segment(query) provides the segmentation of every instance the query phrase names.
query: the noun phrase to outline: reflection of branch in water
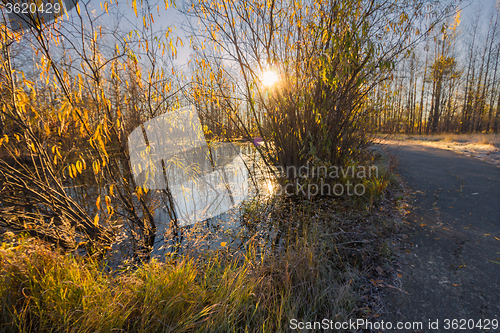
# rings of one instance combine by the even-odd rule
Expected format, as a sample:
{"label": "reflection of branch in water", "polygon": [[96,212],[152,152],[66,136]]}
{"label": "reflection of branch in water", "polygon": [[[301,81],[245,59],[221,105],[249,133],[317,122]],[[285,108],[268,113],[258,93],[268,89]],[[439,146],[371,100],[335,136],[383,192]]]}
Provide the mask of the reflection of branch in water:
{"label": "reflection of branch in water", "polygon": [[164,160],[161,160],[163,176],[164,176],[165,185],[165,189],[162,190],[165,195],[167,198],[168,202],[168,206],[167,213],[168,213],[170,218],[173,222],[175,227],[178,228],[178,220],[177,215],[175,209],[173,198],[169,187],[168,179],[166,174],[166,170]]}
{"label": "reflection of branch in water", "polygon": [[[223,184],[228,195],[229,201],[231,202],[230,206],[234,206],[236,202],[226,173],[227,171],[225,165],[235,161],[234,157],[239,155],[235,148],[232,144],[222,144],[215,147],[212,144],[207,147],[197,147],[180,153],[170,159],[170,162],[174,159],[176,163],[170,163],[169,173],[174,179],[174,183],[181,183],[182,186],[184,206],[188,206],[188,200],[185,185],[189,182],[193,183],[191,194],[194,207],[194,219],[197,220],[205,215],[212,215],[206,212],[221,210],[222,211],[224,200],[225,195],[220,193],[220,187],[214,187],[212,183]],[[201,207],[201,212],[196,206],[197,202],[195,199],[196,194],[195,187],[200,188],[206,187],[210,189],[202,194],[207,194],[211,193],[217,195],[205,207]],[[194,171],[186,177],[186,172],[180,174],[175,170],[179,170],[178,164],[185,165],[179,161],[178,155],[182,155],[187,162],[186,165],[195,166],[202,166],[198,168],[189,168],[188,172]],[[215,175],[216,181],[207,181],[206,176],[210,174]],[[203,167],[209,162],[210,163],[212,172],[204,171],[208,168]],[[194,222],[186,216],[185,219]]]}
{"label": "reflection of branch in water", "polygon": [[[194,219],[193,223],[198,220],[196,212],[197,213],[198,209],[196,207],[195,192],[193,189],[195,185],[199,188],[203,186],[199,185],[200,184],[210,188],[213,192],[207,191],[203,194],[209,195],[209,193],[215,193],[216,197],[211,200],[210,204],[205,207],[201,212],[200,216],[204,216],[212,208],[216,202],[220,202],[217,206],[213,208],[215,212],[221,206],[222,200],[218,200],[221,196],[220,192],[212,184],[212,182],[208,182],[203,176],[195,180],[192,180],[193,184],[192,191],[191,190],[193,200],[192,200],[194,207],[193,208]],[[184,203],[186,207],[188,206],[186,197],[187,197],[185,190],[184,184],[180,186],[183,190],[183,195]],[[189,215],[186,211],[186,220],[190,220]],[[213,175],[217,173],[211,173],[207,175]],[[195,183],[198,179],[199,183]]]}
{"label": "reflection of branch in water", "polygon": [[[231,204],[232,205],[234,206],[235,202],[234,203],[234,198],[228,183],[227,176],[225,172],[224,163],[222,166],[222,171],[224,178],[224,183],[228,192],[230,198]],[[215,166],[214,159],[213,159],[211,146],[210,145],[208,150],[210,154],[210,160],[214,169],[215,172]],[[235,148],[231,146],[233,145],[230,146],[233,148]]]}

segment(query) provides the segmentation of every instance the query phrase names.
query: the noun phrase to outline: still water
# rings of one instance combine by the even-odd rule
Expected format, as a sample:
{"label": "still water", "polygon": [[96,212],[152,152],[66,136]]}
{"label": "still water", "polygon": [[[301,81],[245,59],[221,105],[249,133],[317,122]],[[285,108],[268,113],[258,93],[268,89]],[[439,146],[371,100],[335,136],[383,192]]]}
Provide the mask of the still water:
{"label": "still water", "polygon": [[252,144],[237,145],[232,143],[222,142],[207,143],[196,108],[192,105],[170,111],[149,120],[132,131],[128,138],[128,144],[131,168],[136,184],[149,192],[148,196],[156,226],[156,241],[153,254],[160,256],[180,249],[184,251],[194,248],[199,249],[233,245],[241,226],[239,222],[241,205],[261,192],[259,184],[262,180],[263,170],[258,152]]}
{"label": "still water", "polygon": [[[230,143],[216,143],[205,149],[197,149],[184,152],[179,156],[169,159],[166,164],[166,175],[169,190],[173,199],[178,225],[183,227],[184,240],[181,248],[197,247],[198,249],[219,247],[223,244],[231,244],[234,240],[231,236],[238,232],[240,209],[243,202],[254,196],[259,192],[254,183],[258,172],[257,168],[259,161],[256,153],[250,145],[234,145]],[[170,216],[163,205],[155,208],[155,216],[157,221],[157,242],[153,254],[157,255],[171,251],[172,243]]]}

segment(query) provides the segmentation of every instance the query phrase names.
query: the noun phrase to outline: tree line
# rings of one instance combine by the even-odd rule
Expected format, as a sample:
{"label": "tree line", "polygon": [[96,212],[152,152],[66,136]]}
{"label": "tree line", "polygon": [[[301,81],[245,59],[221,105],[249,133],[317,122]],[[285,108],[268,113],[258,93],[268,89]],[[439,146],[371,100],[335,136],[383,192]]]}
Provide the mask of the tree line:
{"label": "tree line", "polygon": [[445,132],[468,133],[498,133],[500,125],[500,12],[498,6],[481,10],[480,6],[471,9],[472,14],[469,22],[461,25],[461,12],[457,11],[454,16],[447,19],[430,32],[425,41],[398,63],[391,77],[372,92],[369,106],[371,110],[370,125],[372,131],[390,133],[410,133],[423,134]]}

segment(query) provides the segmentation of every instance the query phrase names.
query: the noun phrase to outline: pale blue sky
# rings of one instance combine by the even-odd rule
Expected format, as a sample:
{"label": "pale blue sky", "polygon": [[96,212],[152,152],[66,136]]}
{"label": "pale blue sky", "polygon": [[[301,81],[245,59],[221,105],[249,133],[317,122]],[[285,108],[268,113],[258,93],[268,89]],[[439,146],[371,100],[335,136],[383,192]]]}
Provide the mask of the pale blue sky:
{"label": "pale blue sky", "polygon": [[[182,24],[186,22],[190,18],[185,17],[180,11],[172,7],[166,10],[163,0],[149,3],[154,8],[153,12],[155,24],[153,30],[160,31],[172,27],[173,31],[172,36],[179,37],[184,41],[184,48],[177,44],[177,58],[174,63],[178,66],[187,65],[190,53],[189,46],[189,41],[186,35],[181,28]],[[119,26],[121,31],[127,32],[136,27],[142,27],[142,16],[136,17],[131,5],[131,0],[118,0],[119,5],[118,10],[123,14],[118,24],[117,18],[121,15],[113,16],[114,15],[107,16],[101,9],[100,0],[90,0],[90,4],[95,10],[95,16],[103,14],[101,24],[110,29],[117,25]],[[460,28],[464,33],[468,27],[475,19],[478,8],[481,8],[481,18],[479,23],[483,32],[487,30],[488,16],[491,12],[496,0],[467,0],[461,2],[462,14]],[[177,1],[177,6],[181,7],[184,0]],[[156,10],[156,3],[160,8],[159,14]],[[466,40],[461,38],[462,45],[467,42]],[[138,8],[141,0],[137,0]],[[114,4],[118,1],[113,0]]]}

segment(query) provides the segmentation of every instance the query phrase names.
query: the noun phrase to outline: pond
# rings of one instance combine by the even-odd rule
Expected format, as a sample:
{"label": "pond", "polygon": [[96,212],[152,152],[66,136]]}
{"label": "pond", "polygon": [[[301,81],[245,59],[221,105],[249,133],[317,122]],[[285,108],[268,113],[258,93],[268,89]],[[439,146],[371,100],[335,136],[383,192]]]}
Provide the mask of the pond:
{"label": "pond", "polygon": [[[132,131],[128,138],[131,168],[136,184],[150,191],[151,202],[155,202],[157,206],[153,210],[157,231],[155,254],[165,251],[169,252],[176,248],[189,248],[192,242],[209,247],[213,244],[227,243],[231,240],[223,241],[214,241],[213,235],[227,235],[238,228],[239,208],[243,202],[261,192],[258,184],[262,181],[262,164],[255,146],[251,144],[235,144],[228,142],[207,142],[196,109],[192,106],[187,106],[161,115],[146,122]],[[181,227],[180,231],[172,227],[172,221],[176,222],[177,227]],[[182,237],[173,244],[175,237]]]}
{"label": "pond", "polygon": [[[181,245],[183,249],[196,247],[197,250],[219,248],[223,243],[230,244],[237,240],[236,235],[241,227],[239,220],[242,204],[247,200],[253,200],[270,195],[269,187],[261,185],[269,176],[265,172],[256,149],[250,144],[213,143],[207,150],[199,149],[185,153],[183,157],[189,164],[178,162],[183,159],[176,156],[175,163],[169,161],[166,165],[169,189],[175,204],[175,211],[179,226],[183,227],[183,231],[185,236]],[[164,205],[155,209],[155,215],[157,222],[157,243],[152,254],[157,255],[165,254],[172,250],[172,236],[170,228],[170,217]],[[186,165],[191,166],[187,171]]]}
{"label": "pond", "polygon": [[[254,200],[265,200],[273,195],[273,188],[268,184],[271,177],[253,143],[214,142],[200,148],[188,149],[176,154],[171,154],[168,158],[163,160],[161,174],[142,169],[136,176],[138,183],[150,187],[149,203],[151,207],[156,225],[156,237],[151,257],[163,261],[168,255],[186,253],[196,255],[208,250],[220,249],[226,246],[237,247],[242,246],[241,235],[245,227],[241,224],[241,216],[244,204]],[[110,261],[110,266],[118,266],[123,258],[132,256],[132,248],[127,230],[123,230],[119,237],[120,241],[114,244]],[[166,185],[174,203],[175,213],[182,237],[174,233],[172,226],[164,189],[154,187],[158,184]]]}

